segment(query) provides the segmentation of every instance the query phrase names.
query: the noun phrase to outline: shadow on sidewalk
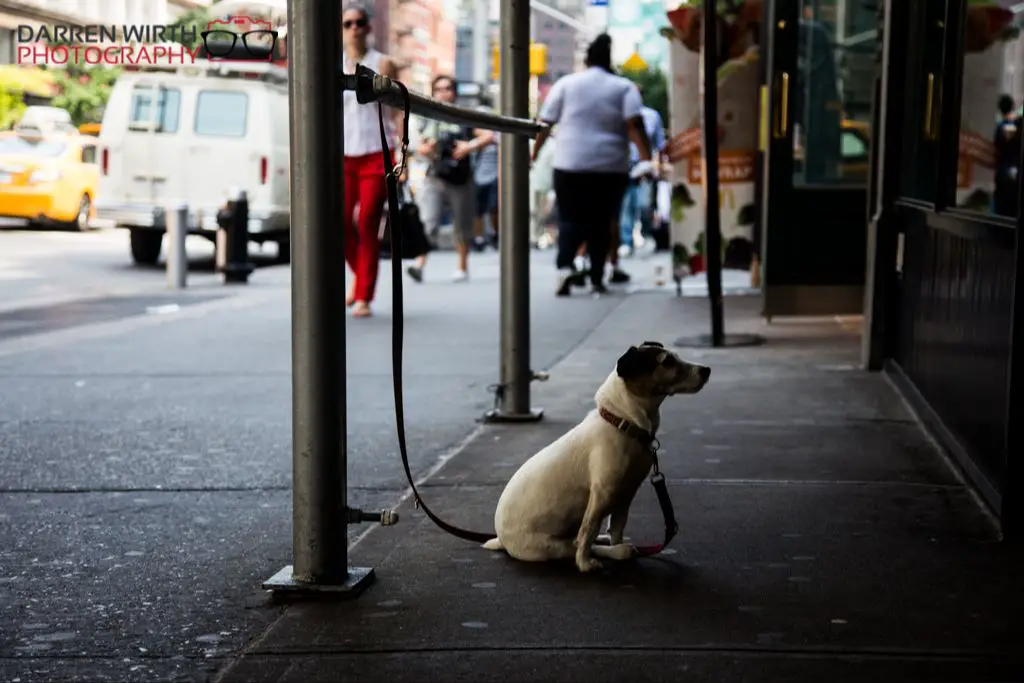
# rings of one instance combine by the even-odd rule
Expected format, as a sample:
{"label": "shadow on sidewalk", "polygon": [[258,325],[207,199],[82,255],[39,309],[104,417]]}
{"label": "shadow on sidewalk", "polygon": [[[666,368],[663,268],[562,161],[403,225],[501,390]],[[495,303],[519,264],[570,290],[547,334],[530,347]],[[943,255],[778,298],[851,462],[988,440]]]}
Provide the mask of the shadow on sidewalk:
{"label": "shadow on sidewalk", "polygon": [[[700,395],[668,399],[662,411],[662,463],[682,529],[665,555],[607,568],[596,576],[579,575],[571,564],[531,565],[446,536],[408,504],[398,528],[372,531],[351,553],[353,564],[376,566],[378,583],[351,604],[296,603],[220,677],[226,681],[590,681],[903,681],[1020,680],[1024,665],[1020,644],[1020,551],[1001,545],[991,519],[927,436],[884,376],[858,370],[859,333],[856,319],[797,321],[764,327],[757,316],[758,300],[729,300],[729,331],[763,333],[769,340],[763,348],[684,352],[713,368],[711,383]],[[488,530],[502,485],[526,458],[570,427],[592,407],[594,392],[627,346],[645,339],[671,341],[707,327],[706,302],[638,294],[622,305],[553,371],[533,399],[550,417],[536,426],[491,426],[446,465],[421,492],[432,508],[453,524]],[[639,544],[657,540],[663,527],[654,494],[646,484],[635,502],[626,534]]]}

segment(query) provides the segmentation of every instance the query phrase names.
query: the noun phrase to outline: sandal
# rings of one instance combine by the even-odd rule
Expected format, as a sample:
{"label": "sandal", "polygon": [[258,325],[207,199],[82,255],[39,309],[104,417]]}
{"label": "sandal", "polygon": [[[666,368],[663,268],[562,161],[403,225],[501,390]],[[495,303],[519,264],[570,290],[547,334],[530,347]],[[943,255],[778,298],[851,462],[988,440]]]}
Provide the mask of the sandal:
{"label": "sandal", "polygon": [[354,303],[352,314],[355,317],[359,318],[363,317],[368,317],[372,316],[372,313],[368,303],[364,301],[358,301]]}

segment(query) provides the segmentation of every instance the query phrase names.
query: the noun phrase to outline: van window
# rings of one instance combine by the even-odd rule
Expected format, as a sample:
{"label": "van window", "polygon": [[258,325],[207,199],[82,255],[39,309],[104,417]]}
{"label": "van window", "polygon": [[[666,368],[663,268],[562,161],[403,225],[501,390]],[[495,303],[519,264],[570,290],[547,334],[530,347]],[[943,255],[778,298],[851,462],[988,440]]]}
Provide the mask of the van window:
{"label": "van window", "polygon": [[[179,113],[181,96],[179,90],[160,87],[156,88],[141,85],[135,87],[133,91],[129,128],[134,130],[147,129],[151,123],[155,123],[155,132],[176,133],[178,128]],[[153,113],[153,103],[155,97],[157,105],[157,112]]]}
{"label": "van window", "polygon": [[83,145],[81,152],[81,162],[87,164],[96,164],[96,146],[90,144],[88,145]]}
{"label": "van window", "polygon": [[244,137],[246,130],[248,95],[240,92],[212,91],[201,91],[197,99],[194,132],[199,135],[234,137]]}

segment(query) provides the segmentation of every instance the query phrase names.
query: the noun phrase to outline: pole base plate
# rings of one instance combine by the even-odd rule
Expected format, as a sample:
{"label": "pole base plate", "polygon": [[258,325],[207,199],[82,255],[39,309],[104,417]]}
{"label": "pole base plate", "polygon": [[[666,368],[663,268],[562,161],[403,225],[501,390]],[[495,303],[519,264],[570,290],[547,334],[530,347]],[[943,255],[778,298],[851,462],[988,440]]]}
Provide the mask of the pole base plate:
{"label": "pole base plate", "polygon": [[328,584],[300,581],[295,579],[293,573],[293,565],[288,565],[262,584],[263,589],[273,591],[276,597],[318,597],[340,599],[354,598],[361,594],[374,580],[375,576],[373,568],[355,567],[349,567],[347,575],[343,582]]}
{"label": "pole base plate", "polygon": [[488,410],[482,417],[480,421],[486,424],[501,423],[529,423],[541,421],[543,417],[543,408],[533,408],[527,413],[513,413],[505,412],[499,409]]}
{"label": "pole base plate", "polygon": [[[724,334],[723,343],[720,348],[733,348],[759,346],[765,343],[765,338],[759,335],[751,334]],[[704,334],[694,336],[678,338],[672,345],[679,347],[698,348],[715,348],[714,341],[711,334]]]}

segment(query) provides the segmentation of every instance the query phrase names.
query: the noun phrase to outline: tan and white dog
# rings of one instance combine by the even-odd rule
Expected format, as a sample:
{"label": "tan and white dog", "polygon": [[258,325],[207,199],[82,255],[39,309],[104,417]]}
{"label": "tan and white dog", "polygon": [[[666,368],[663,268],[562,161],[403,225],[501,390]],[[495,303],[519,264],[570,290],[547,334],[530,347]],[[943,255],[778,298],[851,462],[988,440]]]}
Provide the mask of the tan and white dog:
{"label": "tan and white dog", "polygon": [[[633,497],[654,463],[652,444],[659,425],[661,404],[670,395],[699,392],[711,376],[708,367],[684,361],[657,342],[646,342],[632,347],[618,360],[615,368],[594,395],[597,406],[579,424],[527,460],[510,479],[499,500],[495,515],[496,537],[483,545],[490,550],[506,550],[512,557],[525,561],[543,561],[574,558],[581,573],[601,567],[600,559],[625,560],[633,556],[636,548],[623,542],[623,534]],[[609,516],[608,545],[595,545],[601,522]]]}

